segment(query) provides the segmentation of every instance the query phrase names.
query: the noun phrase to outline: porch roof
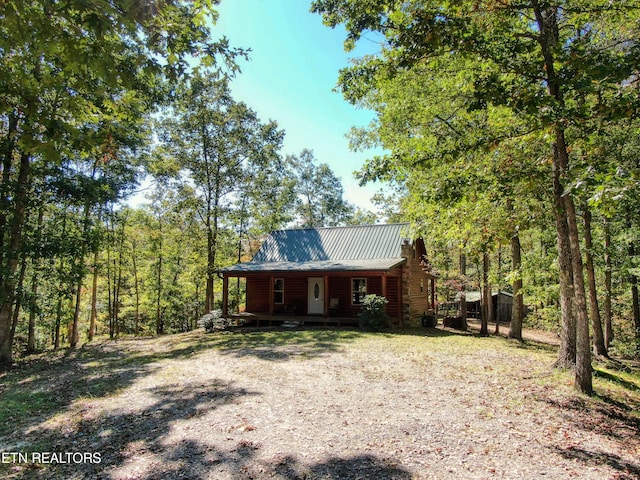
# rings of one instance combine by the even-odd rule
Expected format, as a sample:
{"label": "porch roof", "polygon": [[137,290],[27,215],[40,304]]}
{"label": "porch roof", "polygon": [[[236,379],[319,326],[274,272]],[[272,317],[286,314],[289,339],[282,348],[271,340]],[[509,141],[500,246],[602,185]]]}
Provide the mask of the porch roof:
{"label": "porch roof", "polygon": [[387,271],[405,262],[406,258],[385,258],[381,259],[326,260],[318,260],[302,262],[290,262],[285,261],[275,262],[248,262],[237,264],[221,270],[224,273],[263,273],[272,272],[276,273],[297,272],[326,272],[349,271]]}

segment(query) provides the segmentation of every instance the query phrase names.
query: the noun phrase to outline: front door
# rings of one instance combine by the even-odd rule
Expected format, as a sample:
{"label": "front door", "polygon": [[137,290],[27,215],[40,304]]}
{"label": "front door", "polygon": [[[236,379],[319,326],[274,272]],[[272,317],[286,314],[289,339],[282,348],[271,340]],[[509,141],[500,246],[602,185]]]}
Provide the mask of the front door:
{"label": "front door", "polygon": [[307,311],[309,315],[324,315],[324,277],[310,277],[308,280],[308,309]]}

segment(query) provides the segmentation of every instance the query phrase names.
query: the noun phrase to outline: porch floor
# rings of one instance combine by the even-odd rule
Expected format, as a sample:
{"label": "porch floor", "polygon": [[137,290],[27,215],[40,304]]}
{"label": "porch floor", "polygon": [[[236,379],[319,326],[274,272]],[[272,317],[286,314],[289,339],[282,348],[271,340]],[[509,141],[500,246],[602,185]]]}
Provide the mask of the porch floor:
{"label": "porch floor", "polygon": [[344,326],[357,326],[359,322],[358,317],[347,317],[329,316],[331,317],[317,316],[289,315],[279,314],[270,315],[265,313],[254,313],[242,312],[244,313],[228,314],[227,318],[238,322],[238,324],[261,326],[278,326],[286,323],[302,325],[307,324],[316,324]]}

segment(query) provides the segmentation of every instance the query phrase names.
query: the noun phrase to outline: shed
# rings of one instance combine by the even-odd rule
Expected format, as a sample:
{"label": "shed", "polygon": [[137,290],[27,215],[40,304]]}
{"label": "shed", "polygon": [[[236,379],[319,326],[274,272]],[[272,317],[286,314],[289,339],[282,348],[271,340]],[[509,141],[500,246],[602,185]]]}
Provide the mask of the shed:
{"label": "shed", "polygon": [[[494,319],[502,323],[509,323],[511,319],[513,304],[513,293],[501,291],[492,291],[492,304]],[[482,296],[480,291],[466,291],[467,314],[467,318],[481,318],[482,312]],[[460,302],[460,294],[456,294],[456,302]]]}

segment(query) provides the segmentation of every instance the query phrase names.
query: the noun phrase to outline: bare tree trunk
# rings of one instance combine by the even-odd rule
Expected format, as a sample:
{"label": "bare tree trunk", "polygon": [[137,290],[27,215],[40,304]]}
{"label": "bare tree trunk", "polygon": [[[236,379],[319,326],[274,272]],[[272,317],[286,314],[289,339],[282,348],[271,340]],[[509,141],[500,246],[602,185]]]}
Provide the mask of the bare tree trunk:
{"label": "bare tree trunk", "polygon": [[[87,246],[88,239],[87,238],[90,226],[89,227],[90,214],[91,210],[89,201],[87,200],[84,205],[82,238],[79,250],[77,256],[76,265],[77,275],[76,296],[70,343],[71,348],[76,348],[79,341],[79,321],[81,305],[81,294],[85,275]],[[94,166],[92,178],[95,176],[95,164]]]}
{"label": "bare tree trunk", "polygon": [[[638,288],[638,279],[636,275],[630,273],[629,280],[631,288],[632,298],[632,308],[636,347],[636,354],[640,356],[640,300]],[[628,249],[629,257],[632,258],[636,256],[636,250],[635,243],[632,239],[629,243]],[[627,219],[628,228],[632,227],[631,221]]]}
{"label": "bare tree trunk", "polygon": [[112,243],[110,240],[107,245],[107,251],[106,274],[107,282],[108,304],[109,333],[109,337],[112,341],[115,337],[115,328],[113,318],[113,288],[112,265],[111,259],[112,253]]}
{"label": "bare tree trunk", "polygon": [[63,293],[59,291],[59,295],[57,304],[55,321],[54,342],[54,350],[59,350],[61,341],[60,334],[62,313]]}
{"label": "bare tree trunk", "polygon": [[98,252],[97,249],[94,253],[93,263],[92,282],[91,307],[90,320],[88,335],[88,340],[92,341],[94,337],[96,332],[97,314],[97,295],[98,273]]}
{"label": "bare tree trunk", "polygon": [[466,330],[468,329],[467,318],[467,312],[466,289],[466,276],[467,264],[466,255],[463,250],[460,254],[460,274],[462,281],[462,285],[460,295],[460,305],[461,327],[462,329]]}
{"label": "bare tree trunk", "polygon": [[481,324],[480,335],[484,336],[488,336],[488,324],[492,315],[491,300],[491,292],[489,282],[488,280],[490,263],[486,249],[483,253],[482,285],[482,305]]}
{"label": "bare tree trunk", "polygon": [[[19,260],[19,253],[22,242],[22,235],[27,199],[27,193],[30,175],[30,156],[22,153],[20,160],[20,168],[15,188],[13,215],[10,222],[8,244],[4,246],[4,230],[2,237],[3,241],[1,253],[2,257],[0,280],[0,367],[7,366],[12,363],[13,340],[11,336],[11,330],[13,319],[13,310],[16,294],[16,283],[15,274]],[[4,176],[8,172],[2,172]]]}
{"label": "bare tree trunk", "polygon": [[[563,123],[558,122],[553,125],[554,141],[553,163],[554,183],[554,198],[557,208],[560,203],[564,203],[564,208],[567,230],[564,229],[564,221],[557,222],[559,244],[564,245],[566,241],[564,237],[568,232],[568,242],[571,255],[571,268],[574,285],[574,302],[572,306],[576,328],[575,387],[585,394],[592,394],[591,351],[589,337],[589,321],[587,313],[583,268],[575,208],[573,198],[570,194],[564,195],[564,182],[569,172],[569,159]],[[558,19],[558,9],[536,2],[532,8],[540,32],[538,39],[544,64],[548,92],[560,108],[565,106],[561,84],[563,79],[556,73],[555,52],[560,43]],[[558,251],[560,255],[567,252]],[[565,266],[561,264],[561,270]]]}
{"label": "bare tree trunk", "polygon": [[608,349],[614,337],[612,325],[612,272],[611,249],[611,236],[609,220],[605,218],[604,227],[605,225],[605,294],[603,315],[604,317],[604,339],[606,348]]}
{"label": "bare tree trunk", "polygon": [[156,280],[156,288],[157,292],[156,301],[156,334],[160,335],[164,333],[164,323],[162,317],[161,307],[162,287],[162,269],[163,265],[162,246],[162,232],[160,229],[160,239],[159,252],[157,273]]}
{"label": "bare tree trunk", "polygon": [[40,248],[41,234],[44,217],[44,209],[41,204],[38,211],[38,215],[36,233],[36,239],[38,246],[38,250],[36,254],[32,256],[32,266],[33,272],[31,280],[31,295],[29,307],[28,334],[27,345],[27,349],[26,353],[30,354],[36,352],[36,347],[35,330],[36,322],[37,300],[40,264],[41,262],[40,258],[41,256]]}
{"label": "bare tree trunk", "polygon": [[573,274],[571,259],[571,250],[568,239],[568,229],[564,203],[562,198],[563,190],[557,169],[554,169],[554,196],[557,238],[561,315],[561,343],[555,367],[566,369],[575,369],[576,353],[576,326],[573,314],[573,301],[574,297]]}
{"label": "bare tree trunk", "polygon": [[512,237],[511,241],[512,259],[512,275],[514,275],[513,286],[513,299],[512,314],[510,327],[509,338],[517,339],[522,342],[522,326],[524,314],[524,306],[522,288],[523,290],[521,255],[521,248],[519,236],[516,232]]}
{"label": "bare tree trunk", "polygon": [[11,331],[11,344],[13,345],[15,334],[19,320],[19,316],[22,304],[24,279],[27,265],[26,258],[22,258],[21,266],[17,288],[16,299],[13,313]]}
{"label": "bare tree trunk", "polygon": [[134,335],[138,335],[139,331],[140,309],[140,297],[139,278],[138,273],[136,255],[137,257],[137,251],[135,239],[132,242],[132,262],[134,278],[135,304]]}
{"label": "bare tree trunk", "polygon": [[[574,302],[573,306],[576,325],[576,351],[575,388],[588,395],[593,394],[592,379],[591,352],[589,330],[589,321],[587,311],[586,289],[585,288],[583,266],[575,206],[572,195],[565,195],[564,200],[566,212],[574,280]],[[568,172],[568,156],[563,129],[556,127],[556,156],[561,171]]]}
{"label": "bare tree trunk", "polygon": [[38,286],[38,274],[37,276],[38,263],[34,262],[34,272],[32,277],[31,296],[29,310],[28,331],[27,348],[26,353],[29,354],[36,352],[36,340],[35,335],[36,317]]}
{"label": "bare tree trunk", "polygon": [[79,341],[79,332],[78,327],[80,312],[81,303],[82,283],[82,277],[81,275],[77,282],[76,289],[75,299],[74,314],[71,327],[70,346],[73,350],[76,348]]}
{"label": "bare tree trunk", "polygon": [[118,256],[117,273],[114,291],[114,314],[115,334],[117,338],[120,332],[120,321],[119,317],[120,307],[120,296],[122,284],[122,270],[123,265],[122,250],[122,242],[120,246],[120,251]]}
{"label": "bare tree trunk", "polygon": [[593,251],[592,230],[591,224],[592,218],[591,212],[588,205],[584,201],[583,208],[583,217],[585,244],[585,262],[589,292],[589,314],[591,325],[593,332],[593,347],[595,355],[599,355],[605,357],[609,357],[605,343],[597,296],[594,261],[592,251]]}

